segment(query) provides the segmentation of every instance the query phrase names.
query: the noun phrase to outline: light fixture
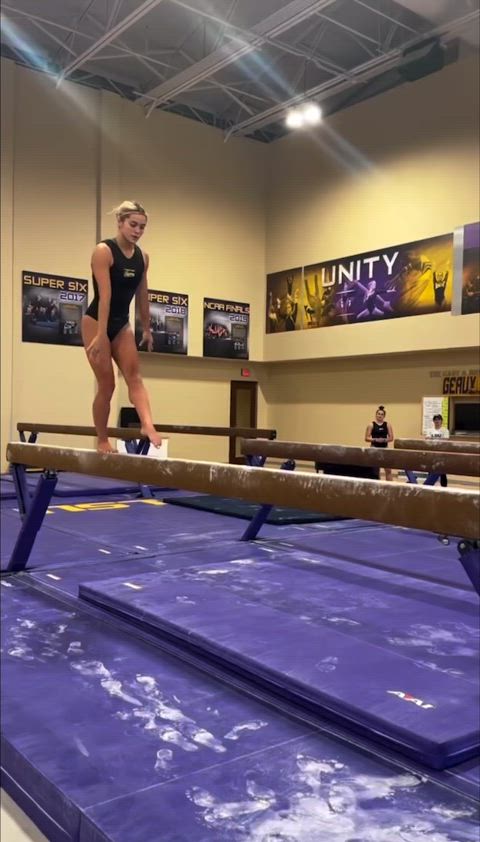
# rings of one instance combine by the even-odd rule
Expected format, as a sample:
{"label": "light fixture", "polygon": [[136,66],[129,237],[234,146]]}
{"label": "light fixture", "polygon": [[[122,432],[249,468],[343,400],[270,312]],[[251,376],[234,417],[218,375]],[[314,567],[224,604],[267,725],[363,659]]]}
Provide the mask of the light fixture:
{"label": "light fixture", "polygon": [[307,102],[289,111],[286,116],[286,124],[288,128],[295,129],[301,128],[305,126],[312,126],[318,124],[323,116],[320,108],[315,102]]}
{"label": "light fixture", "polygon": [[303,125],[304,121],[302,113],[298,110],[292,110],[287,113],[286,120],[286,125],[290,128],[294,129],[295,128],[299,128]]}
{"label": "light fixture", "polygon": [[322,117],[322,113],[320,107],[315,103],[308,103],[303,107],[302,111],[302,115],[305,123],[309,125],[314,125],[319,123]]}

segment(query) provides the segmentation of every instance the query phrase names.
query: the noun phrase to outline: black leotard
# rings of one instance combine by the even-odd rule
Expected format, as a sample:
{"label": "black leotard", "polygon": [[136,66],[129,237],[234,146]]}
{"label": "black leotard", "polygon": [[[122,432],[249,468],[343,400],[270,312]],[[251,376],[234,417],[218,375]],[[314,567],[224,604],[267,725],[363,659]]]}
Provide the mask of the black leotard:
{"label": "black leotard", "polygon": [[373,421],[372,424],[372,434],[371,432],[372,439],[385,439],[382,442],[372,441],[372,446],[375,447],[385,448],[388,444],[387,440],[388,436],[388,429],[386,420],[380,426],[377,422]]}
{"label": "black leotard", "polygon": [[[133,297],[142,279],[145,269],[145,263],[141,249],[135,245],[134,252],[131,258],[126,257],[114,239],[108,239],[103,241],[109,248],[112,254],[113,262],[110,268],[111,295],[110,308],[107,326],[107,334],[110,341],[114,339],[120,331],[129,321],[129,308]],[[86,314],[98,321],[99,294],[97,281],[93,275],[94,297],[87,310]]]}

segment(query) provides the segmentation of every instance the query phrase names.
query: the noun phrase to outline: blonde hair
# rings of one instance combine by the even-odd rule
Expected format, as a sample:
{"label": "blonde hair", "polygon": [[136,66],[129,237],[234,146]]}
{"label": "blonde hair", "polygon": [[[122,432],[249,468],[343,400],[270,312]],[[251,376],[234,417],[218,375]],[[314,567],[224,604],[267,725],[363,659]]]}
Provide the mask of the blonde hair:
{"label": "blonde hair", "polygon": [[143,207],[140,203],[133,201],[125,200],[118,206],[111,211],[116,217],[118,222],[120,222],[130,215],[134,213],[138,213],[144,215],[148,220],[148,215]]}

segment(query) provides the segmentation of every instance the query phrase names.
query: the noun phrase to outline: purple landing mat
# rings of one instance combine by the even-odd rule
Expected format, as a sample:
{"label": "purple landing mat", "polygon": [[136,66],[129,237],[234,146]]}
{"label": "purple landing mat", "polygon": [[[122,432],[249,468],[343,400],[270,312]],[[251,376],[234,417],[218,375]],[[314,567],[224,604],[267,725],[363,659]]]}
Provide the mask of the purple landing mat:
{"label": "purple landing mat", "polygon": [[[245,598],[225,588],[210,587],[204,582],[204,568],[199,581],[152,574],[81,585],[78,593],[82,598],[152,632],[164,635],[198,655],[204,655],[220,666],[275,692],[319,716],[328,718],[432,768],[443,769],[476,756],[480,747],[480,726],[476,704],[479,683],[475,681],[476,664],[475,629],[465,648],[471,659],[467,670],[470,680],[446,670],[433,669],[419,660],[407,656],[402,648],[391,645],[390,649],[323,623],[320,628],[300,617]],[[285,582],[284,598],[301,574],[296,570],[290,570],[289,582]],[[463,616],[451,611],[448,618],[458,633]],[[305,590],[312,589],[316,576],[305,575]],[[278,576],[279,565],[270,565],[272,576]],[[401,607],[405,615],[410,616],[405,600]],[[281,645],[275,631],[281,629]],[[256,579],[254,575],[249,583],[255,588]]]}
{"label": "purple landing mat", "polygon": [[163,577],[168,571],[175,571],[183,567],[191,568],[195,564],[195,572],[203,565],[210,565],[217,559],[222,567],[228,562],[235,566],[265,561],[283,564],[286,554],[285,550],[275,550],[258,542],[247,545],[237,541],[232,541],[213,546],[207,551],[200,551],[187,554],[170,552],[163,555],[155,555],[147,558],[136,555],[125,558],[113,559],[87,566],[80,562],[75,566],[52,568],[45,570],[37,570],[29,576],[29,582],[40,587],[58,597],[67,596],[78,602],[78,592],[80,583],[102,581],[112,578],[129,578],[148,572],[155,572]]}
{"label": "purple landing mat", "polygon": [[[67,532],[71,535],[88,536],[94,534],[99,541],[112,545],[120,545],[126,550],[136,550],[152,552],[171,550],[187,552],[190,548],[203,547],[208,543],[235,539],[239,540],[246,525],[230,517],[171,506],[160,501],[137,498],[111,502],[78,504],[56,503],[48,508],[53,514],[48,517],[48,526]],[[261,539],[274,537],[286,540],[292,540],[309,528],[309,524],[303,525],[276,526],[266,525],[261,530]]]}
{"label": "purple landing mat", "polygon": [[[254,546],[243,557],[231,555],[231,548],[226,545],[213,551],[200,552],[165,560],[161,579],[150,577],[154,587],[160,587],[167,582],[175,583],[178,594],[191,583],[218,590],[217,597],[221,601],[225,593],[250,601],[257,602],[303,621],[308,633],[314,625],[322,636],[324,627],[339,631],[367,644],[371,643],[395,654],[399,653],[412,660],[420,668],[426,668],[478,684],[480,667],[478,634],[479,618],[479,600],[472,588],[468,593],[444,586],[372,569],[358,571],[354,565],[333,559],[320,562],[317,557],[300,552],[280,553],[276,556]],[[85,579],[90,573],[90,569],[83,571],[66,571],[73,577],[91,587],[94,582]],[[106,565],[101,568],[108,571],[116,589],[120,578],[120,568]],[[336,664],[327,661],[319,671],[327,672],[334,670]],[[129,582],[136,583],[135,565],[130,565]],[[101,582],[101,571],[97,566],[95,580]]]}
{"label": "purple landing mat", "polygon": [[443,784],[415,774],[399,761],[374,756],[352,743],[322,730],[309,728],[152,647],[60,605],[16,580],[3,581],[2,683],[4,784],[52,842],[158,842],[256,842],[277,839],[283,842],[390,842],[394,839],[469,842],[476,839],[476,803]]}
{"label": "purple landing mat", "polygon": [[[131,550],[127,551],[98,540],[93,535],[90,539],[75,535],[68,537],[63,533],[44,525],[38,534],[31,553],[27,569],[44,568],[93,563],[107,559],[112,561],[118,556],[127,557]],[[6,571],[15,542],[20,528],[20,516],[4,511],[0,511],[0,571]]]}
{"label": "purple landing mat", "polygon": [[[66,472],[60,472],[58,481],[53,496],[56,497],[89,496],[103,494],[120,494],[124,493],[129,494],[135,493],[139,488],[138,483],[124,481],[112,480],[107,478],[91,476]],[[33,491],[38,481],[39,474],[27,474],[27,484],[29,489]],[[13,482],[13,477],[9,475],[4,478],[11,485]]]}
{"label": "purple landing mat", "polygon": [[4,479],[0,479],[0,500],[7,500],[16,499],[16,494],[11,482],[5,481]]}
{"label": "purple landing mat", "polygon": [[190,774],[185,778],[87,810],[82,826],[81,842],[209,842],[400,842],[477,842],[476,811],[470,804],[462,806],[449,798],[437,799],[437,793],[408,773],[386,777],[375,759],[366,759],[340,753],[335,743],[323,739],[320,746],[317,737],[304,737],[265,751],[255,757],[239,759],[230,764],[227,775],[221,766]]}
{"label": "purple landing mat", "polygon": [[332,530],[318,534],[312,532],[312,526],[308,532],[298,533],[293,539],[283,539],[281,545],[285,549],[295,549],[318,555],[319,559],[327,558],[355,563],[360,567],[367,567],[398,573],[427,581],[445,584],[452,587],[472,591],[472,585],[459,560],[457,546],[458,540],[453,538],[448,546],[443,545],[435,534],[391,526],[378,526],[377,529],[345,530],[340,535]]}

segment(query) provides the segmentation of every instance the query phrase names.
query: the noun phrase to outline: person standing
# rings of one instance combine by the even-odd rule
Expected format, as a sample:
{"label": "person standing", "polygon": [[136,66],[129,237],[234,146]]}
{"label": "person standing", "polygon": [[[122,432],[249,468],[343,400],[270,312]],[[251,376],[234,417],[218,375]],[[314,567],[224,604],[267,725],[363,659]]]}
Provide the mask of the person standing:
{"label": "person standing", "polygon": [[[448,428],[443,426],[443,416],[438,413],[433,416],[432,420],[433,426],[426,435],[426,439],[449,439],[450,435]],[[448,486],[448,479],[446,474],[440,474],[440,484],[443,488]]]}
{"label": "person standing", "polygon": [[129,323],[129,308],[133,297],[137,296],[143,329],[142,342],[148,351],[153,350],[153,339],[150,327],[147,274],[149,259],[137,244],[147,226],[147,215],[143,207],[137,202],[126,201],[116,208],[117,230],[115,237],[103,241],[96,246],[91,261],[93,278],[94,296],[82,320],[82,337],[88,359],[97,381],[97,391],[93,405],[93,418],[98,440],[97,450],[104,453],[112,452],[113,448],[108,439],[107,430],[111,399],[115,388],[115,380],[112,362],[116,363],[126,382],[131,403],[135,406],[141,423],[141,435],[149,440],[156,447],[161,446],[161,436],[154,428],[148,395],[140,375],[138,354],[134,334]]}
{"label": "person standing", "polygon": [[[394,437],[393,430],[389,422],[386,421],[386,411],[384,406],[380,405],[377,409],[375,415],[375,420],[368,425],[365,434],[365,441],[369,442],[372,447],[383,448],[388,447],[388,444],[393,441]],[[393,480],[393,474],[391,468],[385,468],[385,478],[388,482]]]}

